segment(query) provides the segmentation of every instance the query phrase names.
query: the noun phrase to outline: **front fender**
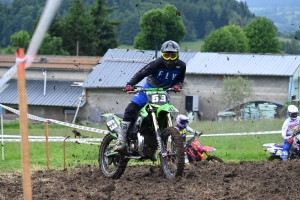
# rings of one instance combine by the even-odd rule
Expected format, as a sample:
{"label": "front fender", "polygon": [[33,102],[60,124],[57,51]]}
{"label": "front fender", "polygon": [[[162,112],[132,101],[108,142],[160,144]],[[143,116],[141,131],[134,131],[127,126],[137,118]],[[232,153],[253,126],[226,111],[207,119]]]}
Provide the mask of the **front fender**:
{"label": "front fender", "polygon": [[156,112],[156,116],[158,117],[158,116],[161,111],[166,111],[164,112],[170,113],[179,112],[179,110],[172,105],[170,104],[165,104],[163,105],[158,108]]}

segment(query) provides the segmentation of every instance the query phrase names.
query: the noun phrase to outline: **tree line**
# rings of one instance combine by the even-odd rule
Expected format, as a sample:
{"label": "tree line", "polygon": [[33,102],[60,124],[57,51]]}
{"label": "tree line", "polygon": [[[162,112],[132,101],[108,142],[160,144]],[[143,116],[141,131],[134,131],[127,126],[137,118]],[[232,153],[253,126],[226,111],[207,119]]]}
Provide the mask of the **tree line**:
{"label": "tree line", "polygon": [[[170,4],[174,5],[178,9],[178,13],[182,18],[185,26],[186,32],[184,36],[184,41],[194,41],[197,39],[203,39],[209,32],[222,26],[228,24],[229,20],[238,25],[243,26],[255,16],[249,10],[246,3],[240,2],[233,0],[183,0],[134,0],[132,1],[109,0],[105,1],[101,1],[101,5],[111,10],[105,17],[114,22],[120,22],[116,25],[117,31],[117,39],[119,44],[134,45],[134,37],[141,31],[140,24],[140,20],[144,13],[152,9],[161,9]],[[5,0],[1,0],[0,5],[0,46],[5,47],[11,43],[10,38],[11,35],[21,30],[29,32],[33,29],[35,23],[42,11],[45,4],[44,0],[17,0],[11,1]],[[72,0],[64,0],[58,12],[58,16],[56,22],[67,17],[70,13],[71,5],[77,3]],[[83,0],[81,3],[84,10],[88,12],[92,6],[96,3],[96,0]],[[52,36],[59,36],[52,33],[49,34]]]}
{"label": "tree line", "polygon": [[[112,12],[113,8],[105,6],[106,0],[96,0],[92,7],[80,0],[72,0],[68,12],[64,15],[64,3],[59,13],[54,20],[49,30],[39,51],[39,54],[60,55],[76,55],[76,47],[77,41],[79,41],[80,49],[79,55],[84,55],[91,56],[102,55],[110,48],[114,48],[119,45],[116,37],[117,35],[116,28],[120,23],[119,21],[109,20],[108,14]],[[10,35],[10,46],[6,49],[6,53],[12,53],[14,47],[19,46],[27,48],[38,22],[40,16],[36,10],[33,15],[37,17],[31,26],[28,32],[28,28],[20,28],[19,31]],[[26,2],[21,0],[15,0],[12,4],[15,9],[16,5],[20,7],[24,6],[28,6],[29,2],[34,3],[40,2],[41,7],[43,7],[42,1],[36,0],[28,0],[25,5],[23,4],[13,5],[18,1],[22,4]],[[16,24],[20,25],[22,23],[12,23],[12,26]],[[6,43],[3,37],[2,44]],[[18,29],[14,27],[13,31]]]}
{"label": "tree line", "polygon": [[152,9],[162,9],[167,5],[174,5],[178,11],[177,15],[173,14],[173,18],[179,15],[181,16],[186,29],[186,33],[182,41],[194,41],[198,39],[204,39],[211,31],[219,28],[225,25],[228,25],[229,21],[239,26],[243,27],[256,16],[250,12],[246,2],[233,0],[155,0],[133,0],[129,2],[120,0],[108,0],[106,5],[117,8],[109,15],[113,19],[122,20],[122,24],[119,25],[117,29],[119,34],[118,38],[121,44],[130,45],[134,45],[134,38],[141,30],[142,17],[144,13]]}
{"label": "tree line", "polygon": [[[103,55],[110,48],[115,48],[120,44],[121,38],[132,44],[138,49],[154,49],[155,44],[161,45],[166,40],[172,39],[179,43],[186,40],[191,41],[195,39],[202,38],[206,42],[200,51],[215,52],[241,52],[264,53],[280,53],[281,50],[292,54],[300,49],[298,44],[286,42],[279,42],[277,38],[277,29],[272,21],[264,17],[255,18],[249,11],[246,3],[240,2],[233,0],[188,0],[184,2],[178,0],[174,0],[174,4],[170,4],[163,1],[147,0],[134,0],[129,2],[118,0],[65,0],[51,26],[38,53],[41,54],[64,55],[76,55],[76,42],[79,41],[80,50],[79,55],[85,55],[92,56]],[[41,12],[29,4],[34,4],[41,10],[46,2],[39,0],[16,0],[9,4],[4,4],[0,2],[0,12],[4,7],[7,15],[9,9],[13,13],[25,13],[30,11],[31,20],[24,15],[12,20],[28,20],[28,23],[12,23],[9,31],[9,46],[6,48],[5,53],[14,53],[14,47],[20,46],[26,48],[34,31]],[[6,44],[8,39],[4,35],[4,29],[1,29],[1,45]],[[234,8],[236,14],[232,17],[228,14],[227,7]],[[4,22],[0,17],[0,26],[9,28],[9,23]],[[136,29],[134,28],[137,21],[139,22]],[[123,12],[117,10],[123,7]],[[133,18],[138,14],[138,20]],[[24,26],[23,28],[14,25],[20,25]],[[195,19],[191,22],[187,19]],[[206,17],[199,17],[205,14]],[[244,13],[241,16],[237,13]],[[16,12],[19,8],[20,12]],[[35,20],[32,19],[36,16]]]}

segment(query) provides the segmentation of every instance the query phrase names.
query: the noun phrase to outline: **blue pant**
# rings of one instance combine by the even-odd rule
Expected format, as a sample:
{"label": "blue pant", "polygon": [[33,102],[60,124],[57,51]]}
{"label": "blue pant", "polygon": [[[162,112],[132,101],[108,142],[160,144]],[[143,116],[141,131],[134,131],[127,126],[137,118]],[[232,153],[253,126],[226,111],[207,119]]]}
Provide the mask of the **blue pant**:
{"label": "blue pant", "polygon": [[287,139],[284,139],[283,143],[284,141],[284,143],[282,155],[282,160],[287,160],[288,158],[288,153],[291,145]]}

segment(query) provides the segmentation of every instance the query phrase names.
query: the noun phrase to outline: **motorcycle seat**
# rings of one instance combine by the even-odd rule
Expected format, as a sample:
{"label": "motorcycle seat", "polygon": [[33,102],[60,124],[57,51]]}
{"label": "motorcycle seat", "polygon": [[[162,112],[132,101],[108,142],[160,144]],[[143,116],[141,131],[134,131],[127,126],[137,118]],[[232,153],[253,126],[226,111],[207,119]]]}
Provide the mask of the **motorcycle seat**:
{"label": "motorcycle seat", "polygon": [[280,143],[281,144],[275,144],[274,146],[276,147],[283,148],[284,144]]}

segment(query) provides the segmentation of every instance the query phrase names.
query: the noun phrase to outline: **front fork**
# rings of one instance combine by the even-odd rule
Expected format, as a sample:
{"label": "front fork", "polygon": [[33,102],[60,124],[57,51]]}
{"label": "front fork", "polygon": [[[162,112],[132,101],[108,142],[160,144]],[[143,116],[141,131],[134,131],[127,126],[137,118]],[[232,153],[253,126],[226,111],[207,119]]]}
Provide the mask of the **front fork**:
{"label": "front fork", "polygon": [[[154,126],[154,127],[156,133],[156,137],[158,144],[158,149],[162,156],[165,157],[167,156],[167,152],[165,152],[165,151],[162,144],[161,137],[161,133],[158,123],[155,113],[155,112],[151,105],[149,103],[149,107],[151,114]],[[170,118],[170,113],[168,113],[168,126],[171,127],[172,125],[171,116]]]}
{"label": "front fork", "polygon": [[211,155],[206,151],[200,152],[198,150],[198,155],[201,159],[202,160],[206,160],[206,159],[203,155],[203,153],[207,155],[205,156],[208,157]]}

